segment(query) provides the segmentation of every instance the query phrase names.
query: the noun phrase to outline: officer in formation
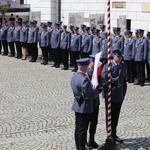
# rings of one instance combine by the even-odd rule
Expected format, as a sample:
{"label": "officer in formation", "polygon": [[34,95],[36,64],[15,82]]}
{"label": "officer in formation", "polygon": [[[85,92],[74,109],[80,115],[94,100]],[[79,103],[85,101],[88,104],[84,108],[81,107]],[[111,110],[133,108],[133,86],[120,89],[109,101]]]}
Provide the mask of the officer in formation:
{"label": "officer in formation", "polygon": [[[89,124],[92,122],[93,112],[94,112],[93,107],[93,100],[98,97],[99,92],[98,89],[93,89],[92,83],[91,82],[87,74],[87,71],[89,63],[89,58],[85,58],[77,60],[76,60],[78,68],[77,72],[74,73],[71,80],[71,85],[72,91],[74,95],[74,101],[73,99],[72,109],[75,113],[75,142],[77,150],[86,150],[87,136],[87,132]],[[94,137],[91,137],[91,141],[93,138]],[[92,134],[91,136],[93,136]]]}
{"label": "officer in formation", "polygon": [[[54,67],[59,68],[61,63],[64,65],[63,70],[68,70],[69,66],[69,60],[70,62],[70,66],[74,66],[72,71],[76,71],[77,67],[76,60],[82,58],[89,57],[90,54],[96,54],[101,52],[101,59],[107,59],[107,34],[105,25],[100,25],[100,29],[96,29],[95,27],[90,28],[83,24],[81,26],[81,33],[79,27],[69,26],[70,31],[67,30],[68,26],[62,26],[62,22],[56,22],[54,29],[52,26],[52,22],[48,22],[45,24],[49,27],[47,28],[48,36],[44,42],[47,43],[48,58],[50,61],[54,61]],[[127,81],[130,83],[135,82],[135,85],[139,84],[139,85],[143,86],[145,82],[145,75],[148,82],[150,80],[149,65],[149,44],[148,39],[144,35],[144,30],[139,29],[135,31],[136,37],[132,37],[131,31],[126,31],[124,37],[120,35],[121,28],[117,27],[113,27],[114,34],[111,35],[111,52],[117,49],[119,49],[123,55],[125,64],[127,68]],[[26,54],[31,55],[31,59],[30,62],[36,62],[38,54],[38,42],[40,46],[42,43],[41,35],[43,28],[37,26],[37,20],[32,20],[27,23],[23,21],[17,20],[16,22],[16,26],[13,25],[13,22],[8,23],[5,19],[5,21],[1,28],[0,33],[0,40],[3,47],[3,55],[8,55],[8,45],[10,52],[10,56],[13,57],[15,56],[15,51],[17,54],[17,58],[25,60],[27,56]],[[43,60],[46,62],[45,65],[48,64],[48,60]],[[14,51],[14,42],[16,47]],[[146,67],[146,74],[145,71],[145,65]]]}
{"label": "officer in formation", "polygon": [[[115,142],[123,142],[123,140],[118,137],[117,134],[117,129],[118,121],[122,104],[125,97],[127,88],[126,77],[126,70],[125,66],[122,62],[122,58],[123,58],[120,50],[114,50],[112,53],[113,58],[111,64],[111,90],[112,88],[111,95],[111,110],[112,132],[112,138],[114,141]],[[102,77],[102,82],[104,89],[104,97],[107,98],[108,89],[107,85],[108,85],[107,81],[107,77],[108,71],[107,65],[106,64],[102,70],[101,79]]]}

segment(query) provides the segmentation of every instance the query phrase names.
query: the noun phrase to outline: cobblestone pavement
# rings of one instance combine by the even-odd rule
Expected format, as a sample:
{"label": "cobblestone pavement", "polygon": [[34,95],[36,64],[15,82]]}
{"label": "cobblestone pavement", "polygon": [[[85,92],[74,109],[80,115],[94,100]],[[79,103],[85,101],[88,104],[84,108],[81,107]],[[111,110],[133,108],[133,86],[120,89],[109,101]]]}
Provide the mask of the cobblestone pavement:
{"label": "cobblestone pavement", "polygon": [[[30,63],[27,61],[23,61],[13,58],[9,58],[5,56],[0,56],[0,150],[75,150],[74,141],[74,113],[70,109],[71,101],[73,96],[70,87],[70,83],[71,71],[63,71],[59,69],[52,68],[50,65],[46,66],[40,65],[40,61],[35,63]],[[150,150],[150,86],[141,87],[130,84],[128,87],[127,95],[123,105],[119,122],[118,135],[125,140],[122,145],[118,145],[118,149],[123,150]],[[96,141],[100,144],[104,143],[106,137],[105,124],[105,119],[104,102],[102,98],[100,107],[99,122],[96,137]]]}

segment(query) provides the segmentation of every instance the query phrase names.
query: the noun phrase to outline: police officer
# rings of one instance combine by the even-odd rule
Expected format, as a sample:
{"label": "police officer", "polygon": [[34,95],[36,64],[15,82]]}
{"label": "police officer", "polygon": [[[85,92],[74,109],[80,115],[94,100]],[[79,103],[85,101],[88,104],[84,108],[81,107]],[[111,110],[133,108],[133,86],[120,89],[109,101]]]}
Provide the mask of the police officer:
{"label": "police officer", "polygon": [[28,41],[27,39],[28,46],[29,54],[31,54],[31,60],[28,62],[36,62],[38,54],[37,47],[38,34],[36,29],[35,26],[35,22],[31,20],[29,23],[30,25],[28,32]]}
{"label": "police officer", "polygon": [[[95,135],[98,121],[99,109],[99,105],[100,103],[99,98],[99,94],[95,99],[94,98],[92,102],[93,104],[93,110],[92,117],[90,122],[89,131],[89,139],[88,146],[94,149],[98,148],[99,147],[97,143],[95,141]],[[94,71],[94,67],[95,55],[91,55],[89,56],[90,58],[90,62],[87,70],[87,74],[90,80],[92,79],[93,71]]]}
{"label": "police officer", "polygon": [[55,24],[55,27],[52,32],[51,40],[50,44],[51,42],[51,47],[53,51],[54,63],[53,67],[59,68],[60,67],[60,63],[61,59],[60,61],[61,57],[60,46],[61,35],[61,31],[59,27],[60,25],[57,21]]}
{"label": "police officer", "polygon": [[48,34],[48,58],[51,62],[53,59],[53,52],[51,47],[51,43],[50,42],[53,29],[52,26],[52,22],[50,21],[46,22],[48,23],[48,30],[47,28]]}
{"label": "police officer", "polygon": [[75,113],[75,142],[77,150],[86,150],[85,145],[86,145],[87,137],[87,132],[89,124],[90,123],[93,111],[93,102],[92,104],[93,99],[97,97],[98,95],[99,94],[97,89],[93,89],[92,83],[91,82],[86,73],[87,71],[88,66],[89,62],[89,58],[85,58],[76,61],[78,66],[78,71],[72,75],[71,84],[72,91],[74,95],[74,100],[72,105],[72,109]]}
{"label": "police officer", "polygon": [[[112,52],[113,58],[111,65],[111,113],[112,135],[112,139],[116,142],[123,142],[123,140],[122,140],[118,137],[116,133],[118,122],[119,117],[121,108],[126,92],[127,88],[126,77],[126,71],[125,66],[122,62],[122,56],[120,50],[116,50]],[[107,90],[107,78],[108,70],[107,65],[105,65],[102,71],[102,73],[101,75],[104,87],[104,96],[106,99],[108,91]]]}
{"label": "police officer", "polygon": [[106,25],[102,24],[100,26],[101,31],[100,35],[102,39],[106,39],[107,32],[105,31],[106,29]]}
{"label": "police officer", "polygon": [[86,32],[86,25],[82,24],[81,27],[81,31],[80,33],[82,36],[83,39]]}
{"label": "police officer", "polygon": [[133,83],[134,81],[134,62],[133,58],[134,48],[135,43],[134,45],[134,39],[132,37],[132,31],[127,30],[123,33],[125,34],[124,43],[124,48],[123,52],[124,62],[126,66],[127,70],[127,80],[129,83]]}
{"label": "police officer", "polygon": [[[72,25],[70,25],[69,29],[70,27],[70,31],[71,35],[75,33],[74,30],[75,27]],[[70,66],[73,66],[72,57],[73,57],[71,52],[69,50],[70,58]]]}
{"label": "police officer", "polygon": [[14,32],[14,39],[16,48],[17,54],[16,58],[19,59],[23,58],[22,57],[22,50],[20,40],[20,31],[22,27],[22,24],[20,20],[17,20],[16,22],[16,26]]}
{"label": "police officer", "polygon": [[146,66],[147,76],[146,81],[150,81],[150,62],[149,64],[150,58],[150,32],[147,32],[148,46],[148,54],[146,62]]}
{"label": "police officer", "polygon": [[48,35],[47,28],[47,24],[42,24],[42,26],[41,26],[43,30],[42,30],[41,34],[41,38],[39,39],[41,39],[40,44],[41,49],[42,49],[43,58],[43,62],[40,64],[47,65],[48,63],[48,47],[47,42],[48,44],[47,40],[48,42]]}
{"label": "police officer", "polygon": [[107,34],[107,32],[104,32],[103,34],[103,38],[101,38],[101,49],[100,47],[101,51],[100,49],[101,53],[100,59],[103,61],[105,60],[106,62],[107,58],[108,53],[107,55],[108,51],[108,47],[107,49],[108,45]]}
{"label": "police officer", "polygon": [[2,29],[1,31],[2,27],[1,22],[0,23],[0,55],[1,53],[2,48],[1,37],[1,33]]}
{"label": "police officer", "polygon": [[81,44],[82,37],[79,33],[79,27],[75,27],[75,34],[72,34],[71,37],[71,41],[70,52],[72,56],[72,61],[74,68],[72,71],[76,71],[77,69],[77,67],[76,60],[80,58]]}
{"label": "police officer", "polygon": [[137,82],[135,82],[135,85],[139,85],[144,86],[145,80],[145,62],[147,58],[148,48],[148,41],[144,36],[144,31],[143,29],[139,29],[138,32],[139,37],[137,41],[136,40],[136,44],[135,46],[133,58],[134,58],[136,65],[137,78]]}
{"label": "police officer", "polygon": [[116,31],[114,31],[115,33],[114,37],[111,38],[111,52],[112,52],[117,49],[121,49],[119,50],[123,53],[124,42],[124,38],[120,35],[121,31],[121,28],[118,27],[113,29]]}
{"label": "police officer", "polygon": [[83,37],[82,35],[82,41],[81,52],[81,56],[82,58],[86,58],[89,57],[89,56],[92,52],[93,38],[93,37],[90,33],[90,27],[86,27],[86,33],[85,33]]}
{"label": "police officer", "polygon": [[7,34],[9,26],[8,25],[8,21],[6,20],[4,20],[4,23],[1,30],[1,39],[4,52],[3,55],[6,56],[8,55],[8,47],[7,38]]}
{"label": "police officer", "polygon": [[71,33],[67,31],[67,26],[65,25],[64,24],[63,29],[64,30],[61,34],[61,39],[60,46],[62,53],[62,57],[64,68],[61,69],[64,70],[68,70],[68,63],[69,59],[68,61],[69,57],[68,59],[69,55],[69,51],[71,43]]}
{"label": "police officer", "polygon": [[9,58],[10,57],[15,57],[15,53],[14,40],[14,36],[13,36],[15,28],[15,23],[14,22],[10,22],[8,31],[7,36],[7,41],[9,46],[10,52]]}
{"label": "police officer", "polygon": [[27,45],[28,31],[28,25],[27,27],[28,21],[27,20],[23,20],[22,23],[23,25],[20,31],[20,41],[22,49],[22,60],[26,60],[27,54]]}
{"label": "police officer", "polygon": [[95,36],[93,38],[93,44],[92,51],[92,55],[94,55],[100,52],[101,43],[100,30],[99,29],[95,29]]}
{"label": "police officer", "polygon": [[95,27],[91,27],[91,33],[93,36],[94,37],[96,29]]}

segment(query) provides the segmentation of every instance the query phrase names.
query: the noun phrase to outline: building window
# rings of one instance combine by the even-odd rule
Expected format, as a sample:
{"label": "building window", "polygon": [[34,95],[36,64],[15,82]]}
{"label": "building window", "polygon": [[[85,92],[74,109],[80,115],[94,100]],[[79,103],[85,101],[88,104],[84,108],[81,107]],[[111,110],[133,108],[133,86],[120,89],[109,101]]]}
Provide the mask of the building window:
{"label": "building window", "polygon": [[20,4],[24,4],[24,0],[15,0],[16,2]]}
{"label": "building window", "polygon": [[24,4],[24,0],[20,0],[20,4]]}

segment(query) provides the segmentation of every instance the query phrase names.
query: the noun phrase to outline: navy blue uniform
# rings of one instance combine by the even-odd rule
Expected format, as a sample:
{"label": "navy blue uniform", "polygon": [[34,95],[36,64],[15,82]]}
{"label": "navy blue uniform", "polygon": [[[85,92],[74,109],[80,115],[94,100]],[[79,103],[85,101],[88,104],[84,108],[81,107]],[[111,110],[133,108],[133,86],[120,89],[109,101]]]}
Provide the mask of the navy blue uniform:
{"label": "navy blue uniform", "polygon": [[14,35],[14,39],[16,47],[17,55],[18,60],[19,59],[22,58],[22,52],[20,40],[20,31],[22,27],[21,26],[17,26],[16,28],[15,26]]}
{"label": "navy blue uniform", "polygon": [[13,57],[15,56],[15,52],[14,41],[14,36],[13,35],[15,28],[14,26],[10,26],[8,30],[7,37],[7,41],[9,46],[10,52],[11,53],[10,56]]}
{"label": "navy blue uniform", "polygon": [[79,72],[77,72],[73,74],[71,81],[71,86],[74,96],[74,100],[72,105],[72,109],[75,113],[76,120],[75,121],[76,126],[75,131],[75,140],[77,149],[80,150],[85,149],[86,140],[87,136],[87,132],[89,124],[90,123],[93,111],[93,99],[97,97],[99,93],[98,92],[97,90],[92,88],[92,84],[88,77],[85,73]]}
{"label": "navy blue uniform", "polygon": [[50,44],[51,42],[51,47],[53,51],[54,62],[54,66],[57,68],[60,67],[61,59],[60,43],[61,37],[61,30],[56,28],[54,29],[53,29],[51,37],[51,41]]}
{"label": "navy blue uniform", "polygon": [[42,48],[43,60],[44,60],[43,64],[46,65],[48,62],[48,32],[44,30],[41,32],[40,44],[41,50]]}
{"label": "navy blue uniform", "polygon": [[72,34],[71,37],[71,41],[70,52],[72,56],[72,62],[75,70],[77,70],[77,66],[76,61],[78,58],[79,60],[81,48],[81,42],[82,36],[79,34]]}
{"label": "navy blue uniform", "polygon": [[2,44],[4,51],[3,55],[6,55],[4,56],[8,55],[8,49],[7,36],[8,29],[9,27],[5,25],[1,28],[1,38]]}
{"label": "navy blue uniform", "polygon": [[136,42],[133,56],[134,60],[136,64],[136,68],[138,83],[136,84],[141,84],[141,86],[143,86],[145,82],[145,61],[147,60],[148,50],[148,42],[146,38],[142,37],[140,38],[138,38]]}
{"label": "navy blue uniform", "polygon": [[61,34],[61,38],[60,47],[62,51],[62,57],[64,68],[62,69],[67,70],[68,69],[68,65],[69,57],[68,59],[69,55],[69,51],[71,43],[71,33],[67,31],[63,31]]}
{"label": "navy blue uniform", "polygon": [[134,72],[134,66],[135,68],[134,64],[133,55],[134,53],[135,43],[134,39],[130,38],[125,38],[124,41],[124,47],[123,52],[124,60],[127,70],[127,81],[131,83],[134,82],[134,75],[135,77]]}
{"label": "navy blue uniform", "polygon": [[[112,75],[111,82],[111,99],[112,107],[111,105],[112,128],[112,137],[115,138],[116,138],[116,131],[118,123],[118,121],[122,104],[126,93],[127,88],[126,77],[126,69],[124,64],[123,63],[117,64],[113,61],[112,60],[111,71],[111,77]],[[106,99],[108,91],[107,90],[107,78],[108,70],[107,65],[105,65],[102,71],[101,78],[102,76],[102,80],[104,87],[104,96]]]}

